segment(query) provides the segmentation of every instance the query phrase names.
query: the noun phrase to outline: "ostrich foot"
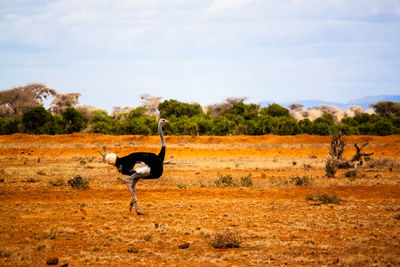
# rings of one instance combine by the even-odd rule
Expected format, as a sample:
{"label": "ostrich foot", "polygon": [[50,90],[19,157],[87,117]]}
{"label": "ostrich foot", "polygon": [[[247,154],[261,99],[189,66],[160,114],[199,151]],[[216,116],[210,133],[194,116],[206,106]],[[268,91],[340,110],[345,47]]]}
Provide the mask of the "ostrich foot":
{"label": "ostrich foot", "polygon": [[[145,213],[141,211],[140,210],[139,208],[135,206],[136,211],[137,215],[145,215]],[[129,208],[130,212],[132,211],[132,207],[133,207],[135,203],[136,202],[132,200],[130,203],[130,210]]]}

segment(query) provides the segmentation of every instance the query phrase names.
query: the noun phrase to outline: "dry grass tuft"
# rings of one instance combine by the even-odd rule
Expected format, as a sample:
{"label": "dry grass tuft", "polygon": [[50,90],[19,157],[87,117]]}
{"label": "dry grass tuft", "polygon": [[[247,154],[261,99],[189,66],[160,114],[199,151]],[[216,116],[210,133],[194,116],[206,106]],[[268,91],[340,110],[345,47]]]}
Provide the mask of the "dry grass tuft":
{"label": "dry grass tuft", "polygon": [[218,187],[232,187],[236,186],[236,184],[233,179],[232,176],[233,175],[228,174],[224,175],[223,176],[221,172],[218,172],[218,180],[215,181],[215,185]]}
{"label": "dry grass tuft", "polygon": [[220,249],[223,248],[240,248],[240,246],[242,242],[242,238],[236,233],[232,232],[228,230],[226,230],[222,233],[216,233],[211,239],[209,243],[214,248]]}
{"label": "dry grass tuft", "polygon": [[294,176],[291,176],[288,182],[289,183],[294,184],[296,186],[308,186],[312,183],[313,179],[313,177],[311,176],[303,175],[305,176],[301,177],[298,175]]}
{"label": "dry grass tuft", "polygon": [[61,178],[57,178],[59,179],[53,179],[48,182],[53,186],[63,186],[65,185],[65,181]]}
{"label": "dry grass tuft", "polygon": [[252,175],[250,172],[248,175],[244,176],[243,175],[240,179],[240,185],[244,187],[249,187],[253,186]]}
{"label": "dry grass tuft", "polygon": [[354,180],[356,178],[357,174],[357,170],[355,169],[350,169],[352,170],[347,170],[344,174],[345,177],[350,178],[352,179],[350,180]]}
{"label": "dry grass tuft", "polygon": [[329,193],[322,193],[318,194],[313,194],[307,195],[306,199],[307,201],[311,201],[313,202],[312,205],[330,204],[339,204],[340,202],[340,201],[337,196]]}

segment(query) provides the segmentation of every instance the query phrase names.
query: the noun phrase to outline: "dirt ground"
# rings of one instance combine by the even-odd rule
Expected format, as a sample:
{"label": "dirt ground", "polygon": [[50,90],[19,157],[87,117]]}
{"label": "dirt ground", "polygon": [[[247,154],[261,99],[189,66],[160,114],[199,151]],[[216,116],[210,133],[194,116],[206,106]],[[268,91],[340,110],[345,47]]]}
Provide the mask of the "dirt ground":
{"label": "dirt ground", "polygon": [[[44,266],[49,259],[58,259],[57,265],[80,266],[255,266],[260,265],[395,266],[400,266],[400,136],[375,137],[371,136],[348,136],[344,158],[350,158],[355,152],[354,144],[369,143],[362,151],[375,153],[358,169],[356,177],[346,177],[346,170],[339,170],[334,178],[325,178],[325,157],[329,154],[330,137],[302,135],[294,136],[246,136],[214,137],[168,136],[164,175],[158,180],[140,180],[136,188],[140,206],[147,215],[139,216],[129,210],[130,196],[126,186],[116,179],[124,177],[113,167],[101,162],[98,152],[104,145],[119,156],[140,151],[159,153],[160,141],[158,136],[110,136],[98,134],[77,134],[56,136],[15,134],[0,137],[0,266]],[[90,182],[87,190],[74,189],[66,182],[78,175]],[[214,248],[218,237],[238,245],[238,248]],[[310,198],[317,194],[332,197],[334,203],[313,202]],[[221,178],[232,177],[233,185],[225,187],[215,184]],[[300,177],[310,182],[304,186],[294,183]]]}

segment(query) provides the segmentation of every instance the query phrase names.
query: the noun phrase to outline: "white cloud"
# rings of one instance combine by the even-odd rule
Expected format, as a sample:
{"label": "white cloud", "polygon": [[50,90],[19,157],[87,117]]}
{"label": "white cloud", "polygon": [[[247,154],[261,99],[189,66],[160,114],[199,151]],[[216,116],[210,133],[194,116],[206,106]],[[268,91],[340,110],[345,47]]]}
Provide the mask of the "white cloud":
{"label": "white cloud", "polygon": [[206,12],[211,13],[222,13],[227,12],[238,11],[245,6],[251,3],[253,1],[251,0],[214,0],[210,6],[206,9]]}
{"label": "white cloud", "polygon": [[[111,99],[104,91],[111,87],[125,95],[110,105],[127,105],[140,93],[148,93],[181,99],[179,95],[201,102],[217,102],[228,96],[243,96],[243,91],[253,101],[266,99],[279,92],[274,98],[281,99],[300,94],[326,97],[333,90],[337,92],[331,97],[343,98],[365,92],[365,87],[370,91],[387,88],[399,89],[400,65],[399,5],[397,0],[287,0],[230,0],[197,1],[191,0],[118,0],[114,1],[63,0],[46,2],[36,1],[0,1],[0,88],[12,87],[28,81],[51,82],[50,86],[83,92],[82,100]],[[325,93],[321,94],[321,88],[328,88]]]}

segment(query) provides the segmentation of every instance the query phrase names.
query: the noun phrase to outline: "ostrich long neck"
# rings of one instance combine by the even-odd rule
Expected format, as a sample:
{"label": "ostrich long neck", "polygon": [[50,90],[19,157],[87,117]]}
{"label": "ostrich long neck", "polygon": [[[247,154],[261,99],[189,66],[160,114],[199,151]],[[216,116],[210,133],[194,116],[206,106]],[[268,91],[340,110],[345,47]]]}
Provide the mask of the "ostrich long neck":
{"label": "ostrich long neck", "polygon": [[159,133],[162,145],[161,151],[160,152],[158,156],[162,161],[164,161],[165,153],[165,144],[164,137],[162,129],[162,126],[160,122],[158,125],[158,127]]}

